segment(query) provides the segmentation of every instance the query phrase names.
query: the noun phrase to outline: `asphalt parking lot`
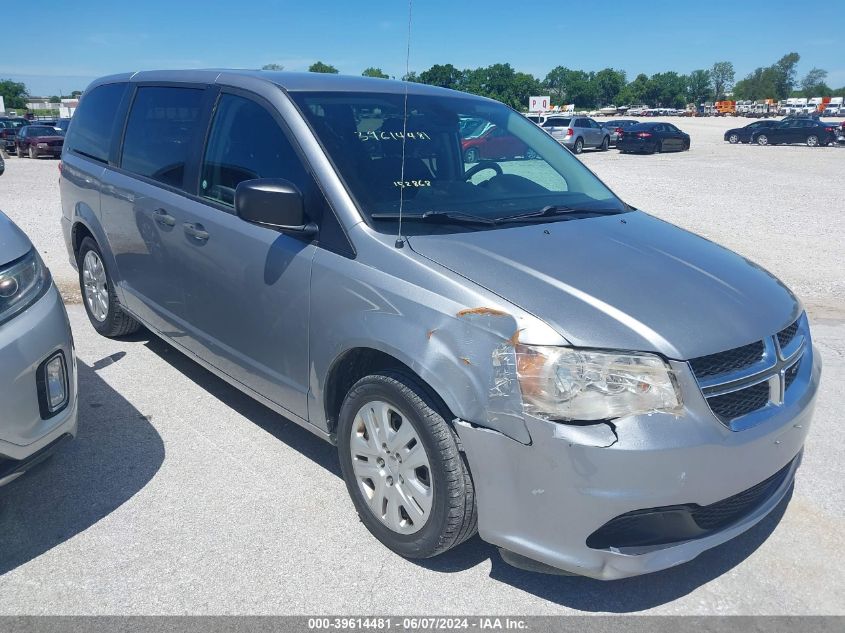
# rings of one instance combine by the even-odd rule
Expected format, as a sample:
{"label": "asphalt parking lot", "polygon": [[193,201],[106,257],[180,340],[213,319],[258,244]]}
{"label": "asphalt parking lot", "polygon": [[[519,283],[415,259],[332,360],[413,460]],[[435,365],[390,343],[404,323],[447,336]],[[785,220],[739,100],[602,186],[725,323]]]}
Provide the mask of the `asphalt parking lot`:
{"label": "asphalt parking lot", "polygon": [[343,483],[333,447],[259,405],[144,331],[120,342],[98,337],[87,322],[60,234],[56,160],[9,159],[0,183],[0,207],[32,237],[65,294],[80,363],[80,430],[78,439],[47,463],[0,490],[0,614],[525,614],[649,612],[663,614],[844,614],[845,558],[839,537],[845,528],[845,469],[841,413],[845,399],[845,297],[845,204],[841,182],[845,148],[728,146],[721,132],[744,119],[672,120],[693,137],[690,153],[646,156],[586,152],[581,159],[629,203],[728,246],[780,276],[805,302],[825,368],[814,422],[791,499],[750,531],[680,567],[643,577],[609,583],[580,578],[537,575],[508,567],[494,548],[475,538],[438,559],[410,562],[381,547],[357,519]]}

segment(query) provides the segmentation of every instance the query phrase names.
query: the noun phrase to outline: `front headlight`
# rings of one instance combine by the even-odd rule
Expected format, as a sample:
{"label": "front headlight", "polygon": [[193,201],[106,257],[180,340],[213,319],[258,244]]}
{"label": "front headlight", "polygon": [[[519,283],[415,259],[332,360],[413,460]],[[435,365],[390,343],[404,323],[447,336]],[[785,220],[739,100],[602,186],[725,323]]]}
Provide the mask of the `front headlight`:
{"label": "front headlight", "polygon": [[650,354],[636,354],[554,347],[518,345],[515,351],[518,378],[526,411],[540,417],[558,420],[606,420],[628,415],[656,412],[680,413],[682,404],[671,370],[660,357]]}
{"label": "front headlight", "polygon": [[49,272],[42,262],[36,251],[32,249],[24,256],[15,261],[0,268],[0,324],[4,323],[43,296],[50,284]]}

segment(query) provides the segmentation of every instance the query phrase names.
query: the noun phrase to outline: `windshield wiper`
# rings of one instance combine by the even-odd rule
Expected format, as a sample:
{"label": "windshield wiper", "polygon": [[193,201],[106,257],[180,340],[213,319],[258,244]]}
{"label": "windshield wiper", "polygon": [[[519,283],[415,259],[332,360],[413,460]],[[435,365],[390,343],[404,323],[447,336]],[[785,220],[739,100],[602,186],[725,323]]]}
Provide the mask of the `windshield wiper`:
{"label": "windshield wiper", "polygon": [[541,219],[570,214],[580,214],[584,213],[602,215],[619,213],[619,211],[614,209],[572,207],[565,205],[547,205],[539,210],[500,218],[494,220],[499,223],[528,220]]}
{"label": "windshield wiper", "polygon": [[[436,223],[477,224],[492,225],[498,222],[492,219],[458,212],[429,211],[419,214],[402,214],[402,221],[428,221]],[[371,218],[375,220],[399,220],[399,213],[372,213]]]}

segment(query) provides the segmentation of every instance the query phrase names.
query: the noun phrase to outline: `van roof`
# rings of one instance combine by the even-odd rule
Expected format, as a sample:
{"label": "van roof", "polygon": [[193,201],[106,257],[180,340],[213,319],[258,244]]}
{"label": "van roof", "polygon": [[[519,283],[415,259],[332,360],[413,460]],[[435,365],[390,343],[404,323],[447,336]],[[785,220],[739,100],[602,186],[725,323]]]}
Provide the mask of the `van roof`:
{"label": "van roof", "polygon": [[308,72],[286,72],[238,69],[198,69],[194,70],[160,70],[123,73],[102,77],[89,84],[89,89],[101,84],[121,81],[142,82],[152,81],[201,83],[210,84],[217,83],[226,84],[226,77],[250,77],[267,83],[274,84],[289,92],[310,91],[403,93],[406,88],[409,94],[424,95],[456,96],[466,94],[449,89],[418,83],[359,76]]}

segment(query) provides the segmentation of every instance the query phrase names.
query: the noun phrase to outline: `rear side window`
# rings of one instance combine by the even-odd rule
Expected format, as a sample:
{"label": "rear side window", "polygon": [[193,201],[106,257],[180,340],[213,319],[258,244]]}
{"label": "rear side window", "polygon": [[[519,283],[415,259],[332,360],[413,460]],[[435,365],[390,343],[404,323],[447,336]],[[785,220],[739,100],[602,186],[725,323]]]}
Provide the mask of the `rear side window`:
{"label": "rear side window", "polygon": [[311,188],[311,178],[285,134],[273,117],[264,107],[249,99],[235,95],[222,94],[215,112],[201,171],[200,192],[201,196],[230,207],[234,207],[234,192],[239,182],[261,178],[282,178],[294,183],[307,198]]}
{"label": "rear side window", "polygon": [[174,187],[182,187],[186,163],[198,125],[203,90],[194,88],[145,86],[138,89],[131,108],[124,138],[121,168]]}
{"label": "rear side window", "polygon": [[73,118],[74,123],[69,131],[64,145],[66,149],[82,156],[104,163],[108,162],[110,149],[117,113],[127,87],[127,83],[102,84],[89,92],[83,97]]}

